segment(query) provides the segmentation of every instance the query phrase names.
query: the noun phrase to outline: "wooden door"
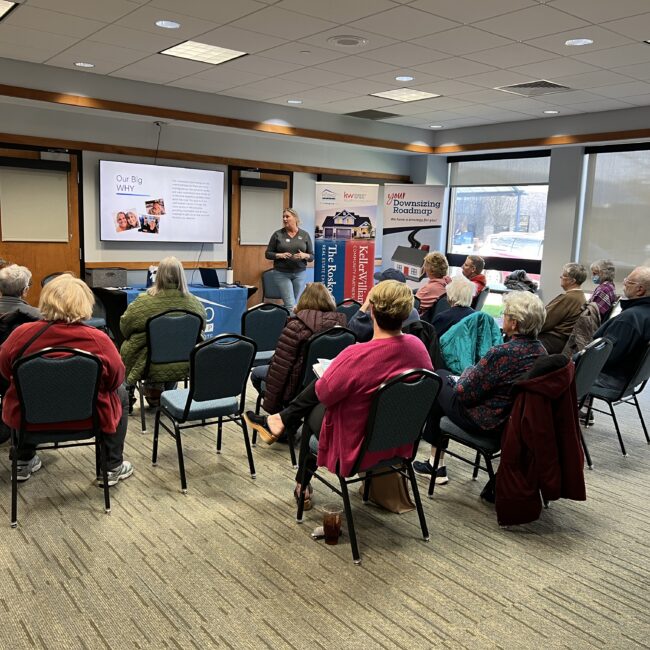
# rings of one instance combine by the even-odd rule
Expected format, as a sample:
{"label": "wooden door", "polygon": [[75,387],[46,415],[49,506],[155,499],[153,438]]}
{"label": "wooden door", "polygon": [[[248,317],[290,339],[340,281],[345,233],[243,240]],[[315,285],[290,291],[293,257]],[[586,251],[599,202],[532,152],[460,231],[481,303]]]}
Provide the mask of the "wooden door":
{"label": "wooden door", "polygon": [[[261,276],[263,271],[272,268],[273,263],[265,258],[266,245],[242,245],[240,241],[241,227],[241,193],[240,170],[233,170],[231,176],[231,214],[232,218],[230,232],[234,280],[245,285],[258,286],[258,291],[249,299],[249,307],[262,301],[262,289]],[[288,173],[279,173],[261,172],[259,181],[272,181],[286,183],[283,193],[283,209],[290,208],[292,175]],[[282,228],[282,214],[273,214],[264,215],[268,222],[268,239],[275,230]]]}
{"label": "wooden door", "polygon": [[[69,271],[79,276],[81,268],[80,251],[80,238],[78,196],[78,156],[70,154],[70,169],[68,173],[68,242],[41,242],[15,241],[7,242],[0,240],[0,258],[29,268],[32,273],[32,286],[26,298],[30,304],[37,307],[41,289],[41,279],[52,273]],[[0,156],[27,158],[40,158],[40,152],[0,149]],[[34,228],[36,233],[39,218],[46,218],[46,215],[34,214]],[[0,212],[0,234],[2,217]]]}

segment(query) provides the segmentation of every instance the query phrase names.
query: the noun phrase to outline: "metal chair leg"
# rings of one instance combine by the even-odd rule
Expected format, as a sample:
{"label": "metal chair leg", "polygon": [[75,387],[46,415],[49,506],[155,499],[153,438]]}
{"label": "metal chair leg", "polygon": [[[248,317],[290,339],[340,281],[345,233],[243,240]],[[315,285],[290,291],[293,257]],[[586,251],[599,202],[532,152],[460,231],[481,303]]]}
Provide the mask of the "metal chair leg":
{"label": "metal chair leg", "polygon": [[108,483],[107,456],[103,438],[102,436],[99,441],[100,460],[103,484],[105,508],[105,514],[111,514],[110,495],[110,489]]}
{"label": "metal chair leg", "polygon": [[623,441],[619,426],[613,405],[612,403],[608,401],[609,408],[614,422],[615,428],[618,438],[621,450],[624,457],[627,457],[626,449]]}
{"label": "metal chair leg", "polygon": [[11,507],[11,517],[10,522],[12,529],[17,527],[17,476],[17,447],[13,444],[11,448],[12,464],[12,484]]}
{"label": "metal chair leg", "polygon": [[371,486],[372,478],[372,472],[367,472],[365,478],[364,482],[363,497],[363,502],[366,503],[369,501],[369,495]]}
{"label": "metal chair leg", "polygon": [[176,441],[179,469],[180,473],[181,485],[181,490],[183,494],[187,494],[187,484],[185,472],[184,462],[181,439],[181,433],[180,429],[174,421],[174,428],[175,432],[174,436]]}
{"label": "metal chair leg", "polygon": [[346,517],[347,524],[354,564],[361,564],[361,559],[357,542],[353,519],[347,483],[343,477],[339,476],[339,479]]}
{"label": "metal chair leg", "polygon": [[144,389],[143,384],[140,380],[136,385],[139,395],[140,408],[141,422],[141,428],[143,433],[146,433],[146,423],[144,401]]}
{"label": "metal chair leg", "polygon": [[307,463],[308,455],[304,455],[300,469],[300,485],[299,489],[300,489],[297,509],[296,520],[299,524],[303,522],[304,502],[304,492],[307,488],[306,481],[307,467]]}
{"label": "metal chair leg", "polygon": [[216,453],[219,454],[221,453],[222,441],[222,436],[223,422],[221,417],[218,418],[217,432],[217,436]]}
{"label": "metal chair leg", "polygon": [[633,398],[636,409],[640,419],[647,444],[650,444],[650,439],[646,425],[638,402],[637,395],[633,394]]}
{"label": "metal chair leg", "polygon": [[413,497],[415,502],[424,541],[429,541],[430,538],[419,491],[413,468],[411,462],[407,462],[406,466],[413,493]]}
{"label": "metal chair leg", "polygon": [[251,478],[256,479],[256,472],[253,457],[252,450],[250,442],[249,435],[246,423],[243,417],[239,418],[243,432],[246,448],[248,459]]}
{"label": "metal chair leg", "polygon": [[436,472],[439,466],[441,454],[442,454],[443,448],[442,444],[440,443],[436,450],[436,456],[435,454],[434,464],[431,477],[429,484],[428,491],[428,497],[432,499],[435,487]]}
{"label": "metal chair leg", "polygon": [[286,432],[292,466],[295,470],[299,467],[296,459],[295,448],[295,432],[292,427],[287,427]]}
{"label": "metal chair leg", "polygon": [[481,456],[480,452],[477,452],[472,476],[472,480],[477,480],[478,475],[480,467],[480,462]]}
{"label": "metal chair leg", "polygon": [[587,464],[588,470],[593,470],[593,466],[591,458],[583,432],[582,427],[579,428],[580,433],[581,441]]}
{"label": "metal chair leg", "polygon": [[155,415],[155,419],[153,439],[152,460],[152,465],[156,466],[157,464],[158,445],[159,439],[159,433],[161,412],[159,407]]}

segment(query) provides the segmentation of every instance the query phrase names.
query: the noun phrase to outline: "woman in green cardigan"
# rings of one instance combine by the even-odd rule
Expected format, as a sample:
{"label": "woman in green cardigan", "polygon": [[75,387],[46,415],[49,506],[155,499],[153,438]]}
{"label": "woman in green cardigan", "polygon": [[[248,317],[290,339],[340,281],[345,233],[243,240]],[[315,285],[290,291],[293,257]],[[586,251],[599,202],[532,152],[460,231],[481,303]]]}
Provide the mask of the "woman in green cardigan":
{"label": "woman in green cardigan", "polygon": [[[126,370],[126,383],[133,404],[133,392],[136,382],[142,378],[145,367],[147,354],[145,328],[148,319],[163,312],[174,309],[188,310],[201,316],[204,328],[206,320],[206,312],[199,300],[189,292],[182,263],[175,257],[167,257],[160,262],[154,285],[138,297],[130,304],[120,320],[120,328],[124,339],[120,351]],[[155,381],[146,383],[145,394],[150,405],[157,405],[162,387],[169,389],[173,387],[176,381],[186,373],[188,365],[184,363],[166,365],[157,369],[153,377]]]}

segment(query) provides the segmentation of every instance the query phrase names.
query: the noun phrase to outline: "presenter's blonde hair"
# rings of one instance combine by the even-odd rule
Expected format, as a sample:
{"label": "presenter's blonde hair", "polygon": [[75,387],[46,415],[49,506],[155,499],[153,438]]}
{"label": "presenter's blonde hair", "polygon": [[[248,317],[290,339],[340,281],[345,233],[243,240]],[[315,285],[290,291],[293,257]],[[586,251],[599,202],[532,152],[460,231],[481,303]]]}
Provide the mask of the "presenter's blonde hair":
{"label": "presenter's blonde hair", "polygon": [[288,213],[293,216],[296,221],[296,225],[299,226],[301,222],[300,219],[298,212],[293,208],[290,207],[283,210],[283,214]]}
{"label": "presenter's blonde hair", "polygon": [[62,321],[68,323],[74,323],[88,319],[92,316],[92,312],[95,300],[92,291],[83,281],[68,274],[61,274],[48,282],[42,290],[39,302],[39,309],[45,321]]}

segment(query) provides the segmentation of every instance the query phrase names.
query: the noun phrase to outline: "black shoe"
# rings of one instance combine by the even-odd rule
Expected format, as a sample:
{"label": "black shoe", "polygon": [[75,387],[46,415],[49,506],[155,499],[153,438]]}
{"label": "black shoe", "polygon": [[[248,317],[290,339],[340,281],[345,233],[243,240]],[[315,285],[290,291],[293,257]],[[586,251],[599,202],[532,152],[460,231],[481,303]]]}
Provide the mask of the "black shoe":
{"label": "black shoe", "polygon": [[[417,474],[430,477],[433,472],[433,467],[429,460],[424,462],[420,461],[413,461],[413,469]],[[449,479],[447,474],[446,465],[438,467],[436,474],[436,479],[435,481],[436,485],[443,485],[448,483]]]}
{"label": "black shoe", "polygon": [[487,484],[484,487],[480,495],[481,499],[491,504],[494,504],[496,499],[495,490],[495,481],[489,480]]}
{"label": "black shoe", "polygon": [[277,441],[279,437],[271,432],[268,426],[267,420],[267,416],[257,415],[252,411],[248,411],[244,414],[244,418],[247,424],[259,434],[263,441],[270,445]]}

